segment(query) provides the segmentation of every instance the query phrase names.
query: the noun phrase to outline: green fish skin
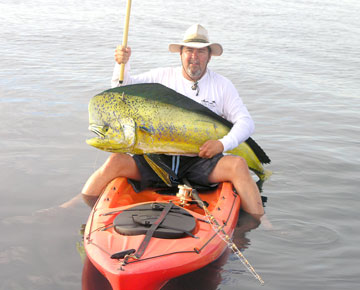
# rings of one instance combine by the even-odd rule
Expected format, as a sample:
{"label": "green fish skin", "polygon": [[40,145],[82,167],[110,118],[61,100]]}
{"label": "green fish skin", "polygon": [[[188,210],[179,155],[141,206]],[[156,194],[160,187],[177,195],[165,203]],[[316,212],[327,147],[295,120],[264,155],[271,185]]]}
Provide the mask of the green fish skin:
{"label": "green fish skin", "polygon": [[[197,155],[201,146],[208,140],[220,139],[230,131],[232,124],[209,109],[185,96],[178,93],[160,84],[136,84],[107,90],[91,99],[89,105],[89,129],[98,136],[87,140],[88,144],[104,151],[120,153],[143,154],[192,154]],[[262,163],[270,163],[270,159],[255,141],[250,138],[231,151],[226,152],[243,157],[246,161],[249,167],[260,179],[262,184],[272,173],[263,168]]]}

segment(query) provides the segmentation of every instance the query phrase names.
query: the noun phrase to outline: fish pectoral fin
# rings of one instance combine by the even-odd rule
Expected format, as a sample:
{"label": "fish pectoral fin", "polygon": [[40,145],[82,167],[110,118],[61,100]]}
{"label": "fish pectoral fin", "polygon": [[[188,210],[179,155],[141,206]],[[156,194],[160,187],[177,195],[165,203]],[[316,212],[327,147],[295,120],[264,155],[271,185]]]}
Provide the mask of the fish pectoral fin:
{"label": "fish pectoral fin", "polygon": [[139,129],[144,132],[152,135],[153,134],[151,130],[148,128],[144,126],[138,126]]}

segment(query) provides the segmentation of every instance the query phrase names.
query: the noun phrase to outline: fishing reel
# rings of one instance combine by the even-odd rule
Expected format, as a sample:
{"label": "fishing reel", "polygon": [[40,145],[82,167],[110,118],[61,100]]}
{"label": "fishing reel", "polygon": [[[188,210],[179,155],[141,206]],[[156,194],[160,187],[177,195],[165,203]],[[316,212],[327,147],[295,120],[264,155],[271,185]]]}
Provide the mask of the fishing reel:
{"label": "fishing reel", "polygon": [[191,194],[193,189],[190,187],[186,185],[178,185],[179,190],[177,194],[175,195],[180,199],[180,203],[179,205],[183,207],[191,205],[187,202],[191,200]]}

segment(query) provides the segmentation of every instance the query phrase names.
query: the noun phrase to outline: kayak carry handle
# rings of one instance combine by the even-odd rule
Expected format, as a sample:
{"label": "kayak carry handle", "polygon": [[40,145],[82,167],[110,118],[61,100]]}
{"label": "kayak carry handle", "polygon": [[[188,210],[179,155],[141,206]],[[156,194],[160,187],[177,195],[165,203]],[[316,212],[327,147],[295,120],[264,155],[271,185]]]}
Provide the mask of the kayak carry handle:
{"label": "kayak carry handle", "polygon": [[130,255],[136,252],[136,250],[134,249],[128,249],[130,250],[126,250],[113,254],[111,257],[111,259],[123,259],[125,256]]}

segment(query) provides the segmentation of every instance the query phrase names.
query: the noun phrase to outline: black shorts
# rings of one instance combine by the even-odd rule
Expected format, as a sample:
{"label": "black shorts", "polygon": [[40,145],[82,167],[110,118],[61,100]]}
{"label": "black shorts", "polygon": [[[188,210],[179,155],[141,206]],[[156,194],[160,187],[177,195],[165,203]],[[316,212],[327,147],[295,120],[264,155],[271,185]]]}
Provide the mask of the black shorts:
{"label": "black shorts", "polygon": [[[176,188],[178,184],[183,184],[182,179],[186,178],[194,188],[201,187],[212,187],[217,185],[215,184],[210,184],[208,178],[208,177],[215,167],[218,161],[223,157],[222,152],[209,159],[201,158],[197,156],[193,157],[186,156],[160,155],[162,161],[176,173],[177,178],[171,178],[172,186]],[[130,180],[130,182],[136,192],[138,192],[147,188],[159,188],[168,187],[162,180],[153,170],[142,155],[134,155],[133,157],[140,172],[141,176],[141,181]]]}

